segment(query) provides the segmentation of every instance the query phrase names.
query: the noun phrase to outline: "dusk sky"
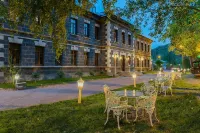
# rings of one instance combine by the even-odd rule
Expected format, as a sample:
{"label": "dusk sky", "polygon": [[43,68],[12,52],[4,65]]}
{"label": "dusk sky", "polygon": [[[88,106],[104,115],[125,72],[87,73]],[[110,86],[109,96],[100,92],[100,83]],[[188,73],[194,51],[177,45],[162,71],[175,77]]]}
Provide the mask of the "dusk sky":
{"label": "dusk sky", "polygon": [[[154,38],[150,36],[149,37],[150,30],[149,29],[150,25],[145,26],[147,27],[141,27],[142,31],[142,35],[146,36],[147,37],[148,37],[153,40],[152,47],[153,48],[155,48],[159,46],[164,45],[170,42],[161,42],[157,40],[159,39],[155,38]],[[96,5],[96,11],[99,12],[103,12],[103,5],[101,0],[98,0],[97,4]],[[116,7],[124,7],[125,5],[125,0],[117,0]]]}

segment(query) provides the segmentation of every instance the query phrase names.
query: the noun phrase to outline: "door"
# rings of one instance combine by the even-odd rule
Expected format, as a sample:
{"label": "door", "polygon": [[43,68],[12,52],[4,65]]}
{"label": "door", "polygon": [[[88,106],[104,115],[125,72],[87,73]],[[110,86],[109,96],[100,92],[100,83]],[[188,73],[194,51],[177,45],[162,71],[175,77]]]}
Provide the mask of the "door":
{"label": "door", "polygon": [[123,72],[124,70],[125,72],[125,57],[126,56],[122,55],[122,65],[121,63],[122,67],[121,66]]}

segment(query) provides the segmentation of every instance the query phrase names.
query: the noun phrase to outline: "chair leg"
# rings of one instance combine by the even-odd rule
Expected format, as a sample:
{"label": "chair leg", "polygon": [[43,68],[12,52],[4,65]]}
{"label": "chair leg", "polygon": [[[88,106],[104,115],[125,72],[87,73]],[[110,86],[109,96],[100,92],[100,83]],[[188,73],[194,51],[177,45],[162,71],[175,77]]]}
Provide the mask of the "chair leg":
{"label": "chair leg", "polygon": [[119,115],[117,115],[117,118],[118,128],[120,131],[119,119]]}
{"label": "chair leg", "polygon": [[107,107],[107,103],[104,111],[104,113],[106,113]]}
{"label": "chair leg", "polygon": [[171,94],[172,95],[173,95],[172,92],[172,88],[170,88]]}
{"label": "chair leg", "polygon": [[103,124],[106,125],[107,124],[109,117],[109,115],[110,109],[107,109],[107,118],[105,123]]}
{"label": "chair leg", "polygon": [[127,108],[126,110],[126,120],[129,124],[129,122],[127,114]]}
{"label": "chair leg", "polygon": [[157,119],[156,109],[155,107],[154,111],[154,115],[157,121],[160,122],[158,118]]}
{"label": "chair leg", "polygon": [[152,113],[148,113],[149,115],[150,123],[153,128],[152,117]]}
{"label": "chair leg", "polygon": [[138,115],[138,110],[136,108],[136,113],[134,122],[135,120],[136,122]]}

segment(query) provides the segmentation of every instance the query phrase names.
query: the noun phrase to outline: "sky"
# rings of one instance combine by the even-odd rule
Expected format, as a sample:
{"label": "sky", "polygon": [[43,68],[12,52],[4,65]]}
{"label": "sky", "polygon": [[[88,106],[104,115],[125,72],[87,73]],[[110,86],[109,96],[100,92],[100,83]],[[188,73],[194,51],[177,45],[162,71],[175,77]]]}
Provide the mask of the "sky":
{"label": "sky", "polygon": [[[160,46],[168,44],[170,42],[161,42],[157,39],[159,38],[154,38],[150,36],[149,37],[150,29],[149,31],[150,25],[145,26],[147,27],[143,27],[142,25],[141,30],[141,34],[153,40],[152,45],[152,49],[157,47]],[[97,0],[96,8],[96,12],[103,12],[103,7],[102,0]],[[125,5],[125,0],[117,0],[116,7],[124,7]]]}

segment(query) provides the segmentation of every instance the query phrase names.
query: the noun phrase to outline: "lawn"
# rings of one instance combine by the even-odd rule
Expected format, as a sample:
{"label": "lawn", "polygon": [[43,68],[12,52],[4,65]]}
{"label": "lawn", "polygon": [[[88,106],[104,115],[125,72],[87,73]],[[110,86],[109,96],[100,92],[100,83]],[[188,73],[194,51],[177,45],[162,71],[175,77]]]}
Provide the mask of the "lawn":
{"label": "lawn", "polygon": [[[57,84],[61,84],[65,83],[74,82],[78,80],[80,78],[57,78],[59,79],[45,80],[41,80],[34,82],[36,81],[27,81],[27,88],[34,88],[40,86],[52,85]],[[83,80],[87,81],[88,80],[94,80],[108,78],[113,78],[110,76],[105,75],[101,75],[99,76],[93,76],[83,77]],[[0,83],[0,88],[7,89],[13,89],[16,87],[11,83]]]}
{"label": "lawn", "polygon": [[177,88],[190,89],[194,89],[198,90],[199,89],[200,91],[200,84],[196,84],[188,82],[187,83],[187,79],[183,78],[185,79],[175,80],[175,85],[173,85],[173,88]]}
{"label": "lawn", "polygon": [[[117,132],[134,132],[134,131],[142,133],[168,133],[175,132],[179,133],[184,132],[196,132],[194,133],[200,132],[200,104],[196,97],[191,95],[177,96],[169,96],[165,97],[163,96],[159,96],[157,102],[157,113],[161,123],[155,123],[154,128],[150,127],[148,119],[143,121],[138,121],[134,124],[130,119],[131,123],[127,123],[124,121],[120,122],[121,127],[120,131],[117,129],[117,125],[116,120],[111,115],[110,120],[106,126],[103,125],[106,119],[106,114],[103,113],[105,108],[104,98],[104,94],[102,93],[91,96],[83,98],[83,103],[79,105],[76,99],[72,100],[65,101],[52,104],[41,105],[27,108],[7,111],[2,111],[0,117],[0,132],[10,132],[21,133],[25,132],[30,133],[40,133],[44,132],[53,133],[81,133],[85,132],[92,133],[101,133],[105,132],[110,133]],[[132,86],[128,86],[120,89],[132,89]]]}

